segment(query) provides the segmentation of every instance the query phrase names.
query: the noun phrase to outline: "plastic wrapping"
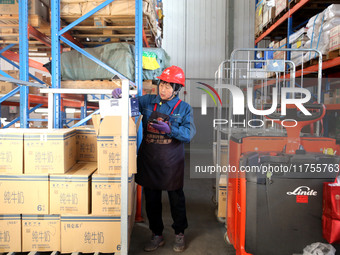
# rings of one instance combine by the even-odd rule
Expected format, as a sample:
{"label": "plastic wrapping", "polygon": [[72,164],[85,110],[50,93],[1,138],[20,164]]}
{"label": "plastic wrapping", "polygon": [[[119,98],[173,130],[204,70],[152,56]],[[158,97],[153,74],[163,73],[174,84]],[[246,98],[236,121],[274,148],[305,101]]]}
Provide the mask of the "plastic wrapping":
{"label": "plastic wrapping", "polygon": [[323,31],[330,31],[330,30],[338,25],[340,25],[340,17],[335,17],[331,19],[324,23],[323,27]]}
{"label": "plastic wrapping", "polygon": [[313,28],[313,26],[317,26],[321,25],[323,17],[323,15],[325,11],[322,12],[318,14],[317,14],[311,18],[309,20],[306,26],[309,30],[309,28]]}
{"label": "plastic wrapping", "polygon": [[[135,73],[134,46],[126,43],[115,43],[93,48],[88,48],[84,50],[112,68],[130,80],[134,81]],[[61,76],[62,80],[86,80],[109,79],[113,78],[113,74],[97,64],[77,51],[73,50],[73,51],[62,53],[61,58]],[[143,52],[153,52],[157,57],[157,61],[160,67],[160,68],[153,70],[143,70],[143,80],[150,80],[154,79],[161,74],[164,69],[170,66],[170,59],[167,53],[163,49],[157,48],[143,48]]]}
{"label": "plastic wrapping", "polygon": [[325,11],[325,15],[326,15],[325,19],[328,20],[332,19],[336,17],[340,17],[340,4],[333,4],[329,6]]}
{"label": "plastic wrapping", "polygon": [[335,249],[332,245],[318,242],[314,243],[313,243],[304,248],[303,253],[303,255],[335,255],[336,250]]}
{"label": "plastic wrapping", "polygon": [[294,43],[305,34],[306,34],[307,30],[304,26],[303,28],[299,29],[298,31],[294,33],[289,36],[289,43],[292,44]]}

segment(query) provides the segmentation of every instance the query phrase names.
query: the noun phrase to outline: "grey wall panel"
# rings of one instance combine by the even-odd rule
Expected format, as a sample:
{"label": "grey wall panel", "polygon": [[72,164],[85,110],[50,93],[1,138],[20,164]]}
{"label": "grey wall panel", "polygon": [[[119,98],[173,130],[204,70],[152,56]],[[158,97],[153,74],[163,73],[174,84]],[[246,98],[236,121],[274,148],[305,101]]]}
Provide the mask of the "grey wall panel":
{"label": "grey wall panel", "polygon": [[164,33],[163,48],[167,51],[171,58],[171,64],[182,66],[185,71],[187,78],[202,79],[213,79],[218,66],[226,57],[225,51],[226,47],[226,7],[227,0],[163,0],[165,20],[164,18]]}
{"label": "grey wall panel", "polygon": [[[234,20],[233,28],[234,40],[234,48],[254,48],[254,36],[255,14],[255,1],[243,0],[237,0],[233,1],[234,7],[234,14],[233,12]],[[243,58],[247,56],[244,54]]]}
{"label": "grey wall panel", "polygon": [[186,50],[185,46],[186,16],[186,0],[163,0],[164,19],[163,34],[164,35],[162,48],[163,47],[171,58],[170,64],[180,66],[186,73],[185,66],[185,54]]}
{"label": "grey wall panel", "polygon": [[204,0],[187,0],[187,37],[186,41],[187,53],[187,58],[186,62],[187,70],[187,78],[197,78],[208,79],[214,78],[215,72],[220,62],[225,59],[225,44],[226,40],[225,35],[226,13],[226,0],[216,0],[212,1]]}

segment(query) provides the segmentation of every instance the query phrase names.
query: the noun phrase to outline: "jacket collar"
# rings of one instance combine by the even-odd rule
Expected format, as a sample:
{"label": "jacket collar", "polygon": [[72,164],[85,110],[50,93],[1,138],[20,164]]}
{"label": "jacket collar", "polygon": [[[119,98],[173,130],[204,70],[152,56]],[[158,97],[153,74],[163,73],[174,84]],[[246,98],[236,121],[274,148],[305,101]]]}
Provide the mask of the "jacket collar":
{"label": "jacket collar", "polygon": [[[173,108],[179,100],[179,98],[177,94],[173,99],[170,100],[165,102],[164,104],[166,104],[171,108]],[[161,101],[161,99],[159,95],[157,95],[152,101],[151,103],[153,104],[157,103],[158,105]]]}

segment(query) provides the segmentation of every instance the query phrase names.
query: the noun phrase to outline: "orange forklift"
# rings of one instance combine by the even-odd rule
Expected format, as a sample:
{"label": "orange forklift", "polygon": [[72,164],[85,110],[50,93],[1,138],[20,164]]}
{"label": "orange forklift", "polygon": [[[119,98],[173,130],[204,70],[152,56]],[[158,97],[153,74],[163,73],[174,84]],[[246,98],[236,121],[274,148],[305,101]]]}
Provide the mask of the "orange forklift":
{"label": "orange forklift", "polygon": [[229,164],[238,170],[228,173],[227,211],[226,224],[227,230],[225,239],[234,246],[237,255],[253,254],[258,255],[283,255],[301,253],[306,246],[315,242],[326,242],[322,236],[322,188],[324,182],[333,182],[338,173],[340,157],[336,156],[336,140],[331,138],[307,136],[300,136],[301,130],[304,126],[311,125],[324,117],[326,111],[323,104],[304,104],[305,108],[311,111],[313,115],[307,116],[303,115],[294,105],[287,105],[287,115],[283,116],[279,113],[273,113],[265,117],[279,124],[285,119],[296,120],[285,122],[286,136],[273,135],[267,136],[255,136],[246,133],[240,134],[232,134],[229,140]]}

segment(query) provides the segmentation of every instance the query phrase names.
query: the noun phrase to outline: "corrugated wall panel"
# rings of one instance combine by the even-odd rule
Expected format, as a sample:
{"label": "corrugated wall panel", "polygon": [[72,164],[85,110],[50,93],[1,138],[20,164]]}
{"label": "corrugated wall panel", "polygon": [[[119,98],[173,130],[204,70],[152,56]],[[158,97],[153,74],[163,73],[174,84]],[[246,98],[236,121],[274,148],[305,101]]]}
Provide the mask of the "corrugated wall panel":
{"label": "corrugated wall panel", "polygon": [[225,47],[226,38],[225,34],[226,14],[226,0],[217,0],[213,1],[205,0],[187,0],[187,41],[186,39],[187,54],[186,65],[188,78],[214,78],[214,75],[220,62],[225,59]]}
{"label": "corrugated wall panel", "polygon": [[254,42],[255,8],[255,1],[242,0],[234,1],[234,25],[233,23],[234,29],[234,48],[254,48]]}
{"label": "corrugated wall panel", "polygon": [[181,66],[185,71],[187,78],[192,78],[213,79],[218,66],[226,57],[225,53],[226,45],[226,4],[227,0],[216,0],[212,1],[206,0],[163,0],[165,20],[164,21],[164,34],[163,47],[171,57],[171,64]]}
{"label": "corrugated wall panel", "polygon": [[163,3],[163,7],[165,18],[164,17],[163,35],[164,33],[163,43],[162,47],[164,48],[171,58],[171,65],[181,66],[185,72],[185,47],[186,15],[186,0],[164,0]]}

